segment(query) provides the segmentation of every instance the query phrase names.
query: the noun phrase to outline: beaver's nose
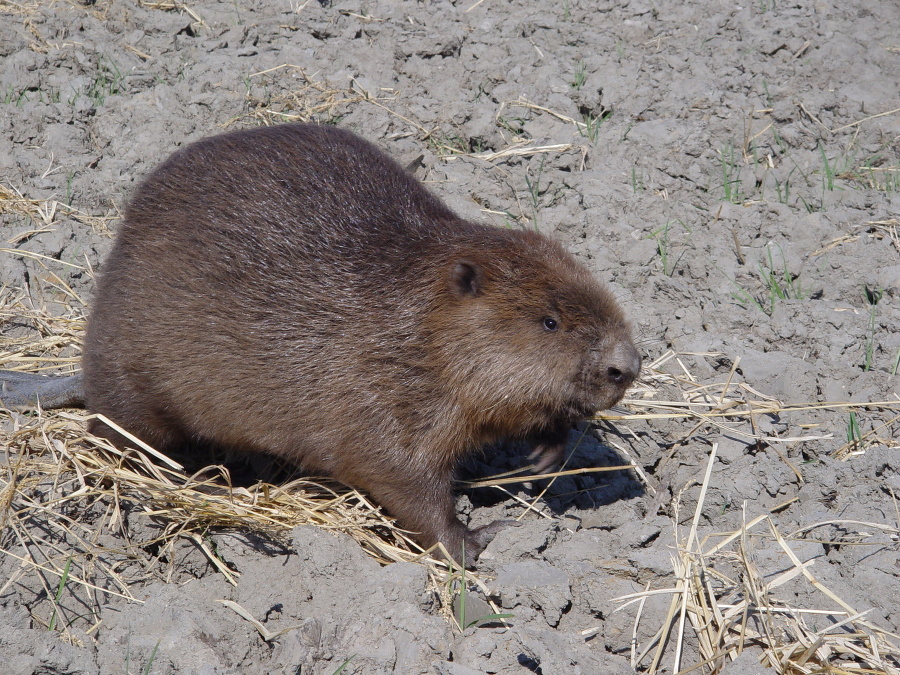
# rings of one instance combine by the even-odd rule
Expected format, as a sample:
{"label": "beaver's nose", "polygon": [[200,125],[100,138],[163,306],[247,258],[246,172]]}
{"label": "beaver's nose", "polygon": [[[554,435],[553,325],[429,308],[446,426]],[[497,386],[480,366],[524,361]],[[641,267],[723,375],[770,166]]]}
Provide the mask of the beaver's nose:
{"label": "beaver's nose", "polygon": [[626,388],[636,379],[641,367],[641,358],[635,347],[632,344],[623,342],[618,345],[614,351],[607,367],[607,377],[609,381],[619,387]]}

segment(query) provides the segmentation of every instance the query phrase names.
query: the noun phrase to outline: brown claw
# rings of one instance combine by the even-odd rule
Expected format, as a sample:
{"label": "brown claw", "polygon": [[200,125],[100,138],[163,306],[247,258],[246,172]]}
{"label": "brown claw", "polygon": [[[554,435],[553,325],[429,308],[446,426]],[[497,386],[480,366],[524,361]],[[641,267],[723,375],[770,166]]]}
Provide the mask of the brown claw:
{"label": "brown claw", "polygon": [[542,432],[537,434],[530,439],[533,444],[533,449],[529,456],[529,460],[539,459],[535,468],[537,473],[543,473],[552,467],[561,464],[567,444],[570,426],[567,421],[561,420],[556,424]]}
{"label": "brown claw", "polygon": [[555,466],[561,464],[565,448],[564,444],[555,445],[537,444],[527,458],[531,461],[540,458],[535,467],[535,473],[543,473]]}

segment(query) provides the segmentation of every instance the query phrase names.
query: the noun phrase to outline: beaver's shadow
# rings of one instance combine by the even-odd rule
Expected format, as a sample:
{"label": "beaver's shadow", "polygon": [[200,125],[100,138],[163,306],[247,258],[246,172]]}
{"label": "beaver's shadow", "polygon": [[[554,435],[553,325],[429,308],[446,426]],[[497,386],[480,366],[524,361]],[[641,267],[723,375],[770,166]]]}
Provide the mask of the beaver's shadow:
{"label": "beaver's shadow", "polygon": [[534,472],[526,469],[534,460],[529,460],[530,446],[522,442],[508,442],[489,447],[464,461],[459,468],[458,477],[462,485],[460,490],[468,496],[474,506],[492,506],[510,499],[508,493],[530,500],[539,496],[555,514],[559,515],[574,507],[583,510],[591,509],[621,500],[642,496],[645,490],[631,469],[604,471],[592,471],[592,469],[631,465],[630,461],[620,455],[616,450],[602,442],[602,435],[592,429],[585,432],[573,429],[570,433],[564,457],[564,466],[549,468],[548,473],[559,471],[587,470],[583,473],[502,484],[503,490],[492,487],[466,488],[464,483],[489,480],[493,476],[514,472],[511,476],[533,476]]}
{"label": "beaver's shadow", "polygon": [[[507,442],[493,445],[471,455],[458,467],[456,491],[467,495],[474,507],[490,507],[510,499],[509,493],[527,499],[540,496],[553,513],[560,514],[572,508],[587,510],[644,494],[644,488],[630,469],[607,471],[592,471],[593,469],[628,465],[629,461],[599,439],[593,429],[586,432],[572,429],[564,456],[565,464],[549,471],[586,470],[585,473],[505,483],[502,490],[491,487],[466,488],[466,483],[487,480],[499,474],[505,474],[504,478],[535,475],[527,469],[531,462],[528,458],[531,448],[525,442]],[[199,443],[168,454],[184,466],[187,473],[191,474],[214,464],[225,467],[233,487],[249,487],[259,482],[282,486],[294,479],[312,476],[300,467],[286,460],[265,454],[223,450]]]}

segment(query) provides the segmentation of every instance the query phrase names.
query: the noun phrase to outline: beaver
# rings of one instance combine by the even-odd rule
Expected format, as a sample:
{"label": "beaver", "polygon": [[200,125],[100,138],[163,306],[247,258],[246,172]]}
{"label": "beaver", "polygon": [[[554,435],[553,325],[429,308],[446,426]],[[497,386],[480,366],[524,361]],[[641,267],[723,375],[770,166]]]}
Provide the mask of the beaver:
{"label": "beaver", "polygon": [[[441,541],[451,556],[470,564],[506,521],[470,530],[457,519],[451,480],[461,457],[501,439],[529,439],[545,468],[558,459],[572,424],[618,402],[642,365],[624,314],[611,293],[555,241],[535,231],[498,228],[461,219],[402,167],[375,146],[348,131],[330,126],[287,124],[209,137],[178,150],[137,186],[98,282],[82,356],[84,402],[90,411],[104,415],[163,452],[197,443],[233,450],[273,454],[367,492],[426,548]],[[127,442],[96,419],[90,431],[119,443]]]}

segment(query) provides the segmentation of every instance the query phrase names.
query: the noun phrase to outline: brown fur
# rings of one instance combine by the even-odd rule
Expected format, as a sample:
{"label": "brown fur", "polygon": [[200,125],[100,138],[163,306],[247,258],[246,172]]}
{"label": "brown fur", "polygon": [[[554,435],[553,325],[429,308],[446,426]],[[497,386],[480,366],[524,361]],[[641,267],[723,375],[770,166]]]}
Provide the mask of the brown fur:
{"label": "brown fur", "polygon": [[[376,147],[344,130],[310,125],[285,125],[212,137],[178,151],[151,174],[136,191],[114,247],[102,271],[88,327],[83,364],[87,405],[163,451],[196,441],[234,449],[272,453],[368,492],[428,547],[439,540],[457,557],[464,543],[471,561],[498,528],[468,531],[456,518],[451,485],[454,468],[464,454],[501,438],[531,438],[551,459],[559,454],[571,423],[618,401],[641,367],[622,312],[608,291],[554,241],[534,232],[497,229],[461,220]],[[558,322],[554,332],[544,324],[548,317]],[[97,423],[95,432],[111,432]]]}

